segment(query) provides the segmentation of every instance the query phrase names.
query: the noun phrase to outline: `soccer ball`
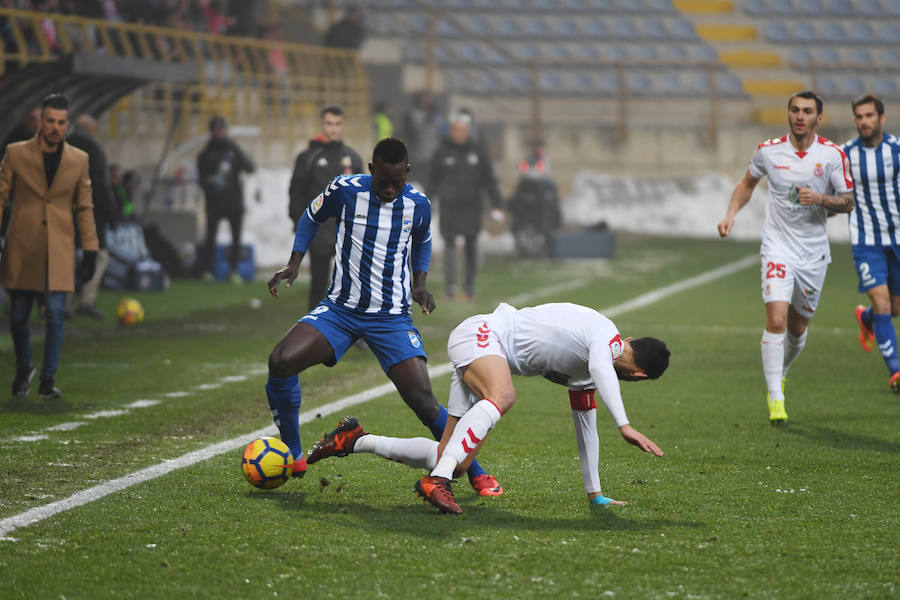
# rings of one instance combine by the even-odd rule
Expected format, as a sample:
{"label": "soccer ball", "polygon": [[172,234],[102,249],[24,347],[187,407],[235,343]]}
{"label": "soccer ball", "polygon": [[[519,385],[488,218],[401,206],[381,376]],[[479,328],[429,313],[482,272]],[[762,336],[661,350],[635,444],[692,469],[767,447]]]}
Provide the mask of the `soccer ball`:
{"label": "soccer ball", "polygon": [[122,298],[117,307],[117,316],[120,322],[125,325],[133,325],[141,322],[144,318],[144,309],[138,300],[131,298]]}
{"label": "soccer ball", "polygon": [[292,465],[294,461],[290,450],[281,440],[271,437],[263,437],[249,443],[245,449],[242,458],[242,471],[247,481],[258,488],[271,489],[283,485],[291,475]]}

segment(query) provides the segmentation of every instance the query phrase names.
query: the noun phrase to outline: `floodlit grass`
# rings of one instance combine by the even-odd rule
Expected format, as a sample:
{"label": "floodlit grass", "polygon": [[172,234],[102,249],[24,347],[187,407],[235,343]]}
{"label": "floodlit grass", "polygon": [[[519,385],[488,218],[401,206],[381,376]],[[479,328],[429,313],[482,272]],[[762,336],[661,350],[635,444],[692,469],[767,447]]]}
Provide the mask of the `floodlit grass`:
{"label": "floodlit grass", "polygon": [[[880,357],[859,350],[852,308],[860,301],[847,246],[833,247],[834,260],[806,349],[788,375],[788,427],[769,426],[758,353],[764,314],[755,267],[614,318],[623,334],[661,336],[673,349],[671,368],[659,382],[622,384],[631,424],[660,444],[667,456],[658,460],[625,443],[601,407],[601,476],[605,494],[631,503],[625,507],[592,507],[585,502],[566,391],[543,380],[517,378],[518,404],[492,433],[479,459],[505,486],[503,497],[481,499],[462,481],[454,487],[464,515],[440,516],[411,490],[420,472],[367,455],[327,460],[311,467],[307,477],[270,492],[255,490],[242,479],[237,450],[11,532],[0,544],[0,598],[404,598],[425,594],[441,597],[552,598],[889,598],[898,594],[898,475],[900,398],[890,393]],[[270,424],[263,388],[266,354],[305,306],[305,286],[295,287],[277,301],[265,297],[264,284],[234,288],[179,282],[168,293],[139,295],[149,315],[145,323],[129,330],[104,322],[69,321],[59,381],[67,396],[60,402],[0,398],[0,519],[70,495],[90,486]],[[440,308],[431,316],[414,315],[433,365],[446,362],[446,335],[465,315],[489,311],[500,300],[524,296],[526,302],[571,301],[604,308],[756,252],[757,244],[641,239],[621,239],[616,260],[556,263],[489,260],[484,266],[477,304],[442,302],[439,272],[431,277]],[[351,351],[334,370],[319,366],[304,374],[304,412],[386,381],[371,353]],[[368,432],[407,436],[428,434],[394,393],[353,408]],[[333,414],[302,428],[305,447],[341,418]],[[551,297],[527,296],[545,287],[581,279],[587,283]],[[3,386],[11,379],[12,350],[0,345]],[[96,417],[142,399],[160,403],[113,416]],[[437,397],[446,398],[449,376],[434,380]],[[86,423],[72,430],[46,430],[73,421]],[[105,293],[102,307],[110,311],[118,297]],[[48,439],[18,442],[19,437],[43,434]],[[249,308],[251,297],[262,298],[262,309]]]}

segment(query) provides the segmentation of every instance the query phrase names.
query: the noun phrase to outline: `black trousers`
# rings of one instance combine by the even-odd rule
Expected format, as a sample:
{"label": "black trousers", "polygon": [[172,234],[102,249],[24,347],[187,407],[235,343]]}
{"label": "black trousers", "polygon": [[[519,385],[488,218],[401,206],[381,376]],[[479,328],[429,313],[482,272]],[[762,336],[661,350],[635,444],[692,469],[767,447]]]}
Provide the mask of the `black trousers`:
{"label": "black trousers", "polygon": [[206,237],[204,242],[201,272],[212,272],[216,236],[221,219],[227,219],[231,230],[232,244],[229,255],[231,270],[235,271],[240,258],[241,240],[243,216],[243,210],[224,208],[214,204],[206,207]]}

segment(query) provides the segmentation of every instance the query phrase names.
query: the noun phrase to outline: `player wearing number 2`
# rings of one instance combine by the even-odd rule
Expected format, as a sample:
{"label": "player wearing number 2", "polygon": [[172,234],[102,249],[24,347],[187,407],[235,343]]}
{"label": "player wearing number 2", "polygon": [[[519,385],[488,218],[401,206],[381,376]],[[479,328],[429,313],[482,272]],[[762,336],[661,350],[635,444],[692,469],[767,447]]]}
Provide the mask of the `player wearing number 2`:
{"label": "player wearing number 2", "polygon": [[767,398],[771,422],[778,425],[787,421],[783,383],[789,367],[805,345],[808,324],[816,309],[831,258],[826,232],[826,218],[832,214],[850,212],[854,207],[853,188],[847,157],[837,145],[814,133],[822,118],[822,100],[812,91],[801,91],[790,97],[788,104],[789,134],[760,144],[752,157],[747,173],[734,189],[725,217],[718,225],[719,236],[726,237],[732,232],[736,213],[748,202],[757,183],[764,176],[768,176],[768,201],[761,236],[761,261],[762,293],[766,308],[766,322],[761,341],[762,366],[768,391]]}
{"label": "player wearing number 2", "polygon": [[871,307],[857,306],[856,316],[860,329],[860,344],[868,353],[876,341],[890,375],[889,386],[894,392],[900,392],[900,373],[896,335],[891,316],[900,314],[900,234],[897,230],[900,225],[900,140],[882,130],[885,117],[883,101],[877,97],[869,94],[855,99],[851,105],[859,136],[842,146],[848,156],[855,185],[856,206],[849,219],[851,241],[854,260],[859,278],[859,291],[867,293],[871,301]]}

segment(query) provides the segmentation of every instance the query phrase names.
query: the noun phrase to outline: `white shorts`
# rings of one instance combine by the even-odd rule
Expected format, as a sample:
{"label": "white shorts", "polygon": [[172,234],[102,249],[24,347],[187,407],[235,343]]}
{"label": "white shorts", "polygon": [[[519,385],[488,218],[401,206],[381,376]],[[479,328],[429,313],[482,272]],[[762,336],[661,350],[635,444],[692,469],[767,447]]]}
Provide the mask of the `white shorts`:
{"label": "white shorts", "polygon": [[787,302],[794,307],[797,312],[808,319],[812,317],[816,310],[827,272],[828,263],[823,261],[811,264],[797,264],[783,258],[770,255],[761,255],[761,278],[762,296],[765,303],[774,302]]}
{"label": "white shorts", "polygon": [[506,354],[497,335],[488,324],[486,317],[491,315],[476,315],[465,320],[452,331],[448,339],[448,355],[454,369],[451,378],[450,389],[447,409],[449,414],[457,418],[462,416],[472,406],[482,399],[470,390],[462,380],[461,369],[469,365],[476,360],[485,356],[499,356],[506,359]]}

